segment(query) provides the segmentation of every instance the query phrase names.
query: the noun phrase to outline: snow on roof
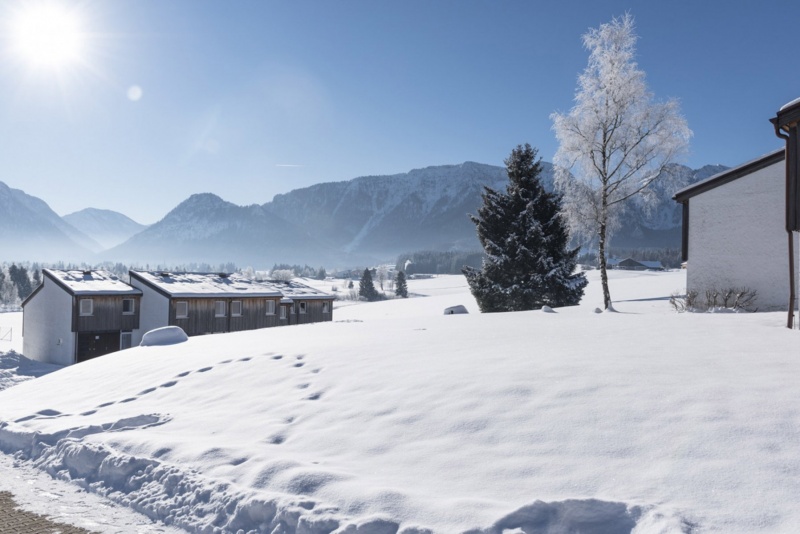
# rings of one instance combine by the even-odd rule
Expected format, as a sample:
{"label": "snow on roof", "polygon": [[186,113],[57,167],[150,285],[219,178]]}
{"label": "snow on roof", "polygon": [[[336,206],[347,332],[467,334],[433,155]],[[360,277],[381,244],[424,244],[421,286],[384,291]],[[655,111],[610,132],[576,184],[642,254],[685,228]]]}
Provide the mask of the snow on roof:
{"label": "snow on roof", "polygon": [[235,274],[213,273],[175,273],[155,271],[131,271],[131,276],[140,279],[146,283],[159,289],[173,297],[201,297],[205,296],[226,297],[274,297],[281,296],[281,292],[271,283],[260,282]]}
{"label": "snow on roof", "polygon": [[780,111],[783,111],[787,109],[792,107],[797,104],[800,104],[800,97],[799,97],[787,103],[780,108]]}
{"label": "snow on roof", "polygon": [[301,300],[326,299],[333,299],[332,295],[296,281],[269,281],[264,283],[271,285],[285,297],[290,299]]}
{"label": "snow on roof", "polygon": [[141,291],[121,280],[115,275],[106,271],[94,270],[60,270],[44,269],[43,271],[63,287],[73,294],[78,295],[101,295],[105,294],[122,295],[141,295]]}

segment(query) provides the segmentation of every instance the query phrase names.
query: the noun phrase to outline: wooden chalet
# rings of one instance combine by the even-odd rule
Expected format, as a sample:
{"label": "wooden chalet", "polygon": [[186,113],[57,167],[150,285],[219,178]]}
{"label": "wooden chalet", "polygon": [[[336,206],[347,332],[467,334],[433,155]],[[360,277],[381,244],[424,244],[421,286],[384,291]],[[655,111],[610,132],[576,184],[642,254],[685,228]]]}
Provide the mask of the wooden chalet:
{"label": "wooden chalet", "polygon": [[265,283],[277,289],[282,294],[280,318],[288,324],[303,324],[328,321],[332,320],[333,297],[327,293],[321,292],[309,286],[293,281],[270,281]]}
{"label": "wooden chalet", "polygon": [[273,286],[234,274],[216,273],[181,273],[130,271],[130,284],[143,292],[144,305],[141,337],[146,331],[165,326],[179,326],[190,336],[214,333],[232,332],[278,326],[282,324],[280,317],[280,302],[283,295]]}
{"label": "wooden chalet", "polygon": [[142,292],[119,279],[115,275],[102,271],[76,271],[43,269],[42,283],[23,301],[23,352],[28,358],[63,365],[76,363],[132,346],[134,333],[140,326]]}
{"label": "wooden chalet", "polygon": [[130,271],[130,284],[143,292],[143,315],[141,331],[137,343],[145,332],[163,326],[179,326],[190,336],[216,333],[241,331],[293,324],[301,324],[332,320],[332,296],[297,282],[265,281],[252,280],[236,274],[214,273],[182,273]]}
{"label": "wooden chalet", "polygon": [[130,284],[120,280],[112,274],[100,271],[61,271],[44,269],[43,283],[23,302],[23,352],[31,359],[64,365],[68,365],[139,344],[146,332],[166,326],[178,326],[189,336],[250,330],[286,325],[332,321],[333,296],[294,281],[254,281],[236,274],[214,273],[183,273],[130,271]]}

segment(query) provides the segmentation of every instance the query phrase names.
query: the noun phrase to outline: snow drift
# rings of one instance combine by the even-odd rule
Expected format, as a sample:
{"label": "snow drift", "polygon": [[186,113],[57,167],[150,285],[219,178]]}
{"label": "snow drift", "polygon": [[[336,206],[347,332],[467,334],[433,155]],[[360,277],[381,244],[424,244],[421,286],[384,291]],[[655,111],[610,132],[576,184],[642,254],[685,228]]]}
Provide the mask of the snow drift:
{"label": "snow drift", "polygon": [[[461,276],[415,282],[414,292],[433,296],[350,306],[335,310],[335,322],[192,338],[178,345],[135,348],[73,366],[0,392],[0,448],[53,474],[170,524],[198,532],[370,533],[643,532],[789,532],[800,520],[795,502],[800,486],[800,417],[794,376],[800,369],[794,353],[798,334],[782,328],[783,314],[674,314],[667,297],[684,283],[683,273],[626,273],[611,273],[617,314],[593,314],[600,296],[593,278],[583,306],[544,311],[480,315]],[[458,298],[471,313],[444,317],[441,310]]]}

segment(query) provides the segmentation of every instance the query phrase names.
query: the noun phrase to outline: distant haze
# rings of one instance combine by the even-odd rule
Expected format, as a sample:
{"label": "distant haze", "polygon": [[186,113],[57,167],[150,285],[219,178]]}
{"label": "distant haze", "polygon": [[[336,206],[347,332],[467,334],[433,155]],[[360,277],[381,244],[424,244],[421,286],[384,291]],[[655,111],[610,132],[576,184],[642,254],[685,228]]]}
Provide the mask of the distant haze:
{"label": "distant haze", "polygon": [[[13,216],[0,219],[0,236],[4,238],[4,260],[15,260],[100,262],[111,261],[133,265],[203,263],[216,264],[232,262],[242,266],[268,268],[277,263],[294,263],[335,268],[395,260],[399,254],[424,250],[451,251],[474,251],[480,248],[469,214],[477,212],[484,187],[503,190],[507,183],[506,168],[471,162],[454,165],[433,166],[396,175],[361,177],[347,181],[318,184],[279,195],[269,204],[237,205],[209,192],[191,195],[154,224],[145,228],[124,215],[109,210],[89,209],[60,218],[43,201],[0,183],[0,208]],[[656,189],[659,200],[656,210],[646,213],[633,204],[627,211],[622,229],[611,239],[614,246],[627,248],[680,247],[680,208],[671,198],[675,191]],[[705,166],[696,170],[677,165],[673,170],[684,184],[693,183],[726,169],[719,166]],[[553,165],[543,161],[541,179],[547,189],[553,188]]]}

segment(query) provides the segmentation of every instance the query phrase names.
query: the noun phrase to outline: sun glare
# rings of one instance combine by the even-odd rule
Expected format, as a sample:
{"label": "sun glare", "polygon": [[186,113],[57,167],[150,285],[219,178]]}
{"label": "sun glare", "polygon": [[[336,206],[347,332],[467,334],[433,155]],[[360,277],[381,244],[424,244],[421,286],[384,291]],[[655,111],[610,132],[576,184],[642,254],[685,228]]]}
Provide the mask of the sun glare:
{"label": "sun glare", "polygon": [[24,61],[35,67],[60,68],[80,60],[83,52],[83,33],[79,18],[75,13],[55,4],[42,4],[27,7],[19,12],[13,21],[11,28],[13,47],[17,55]]}

